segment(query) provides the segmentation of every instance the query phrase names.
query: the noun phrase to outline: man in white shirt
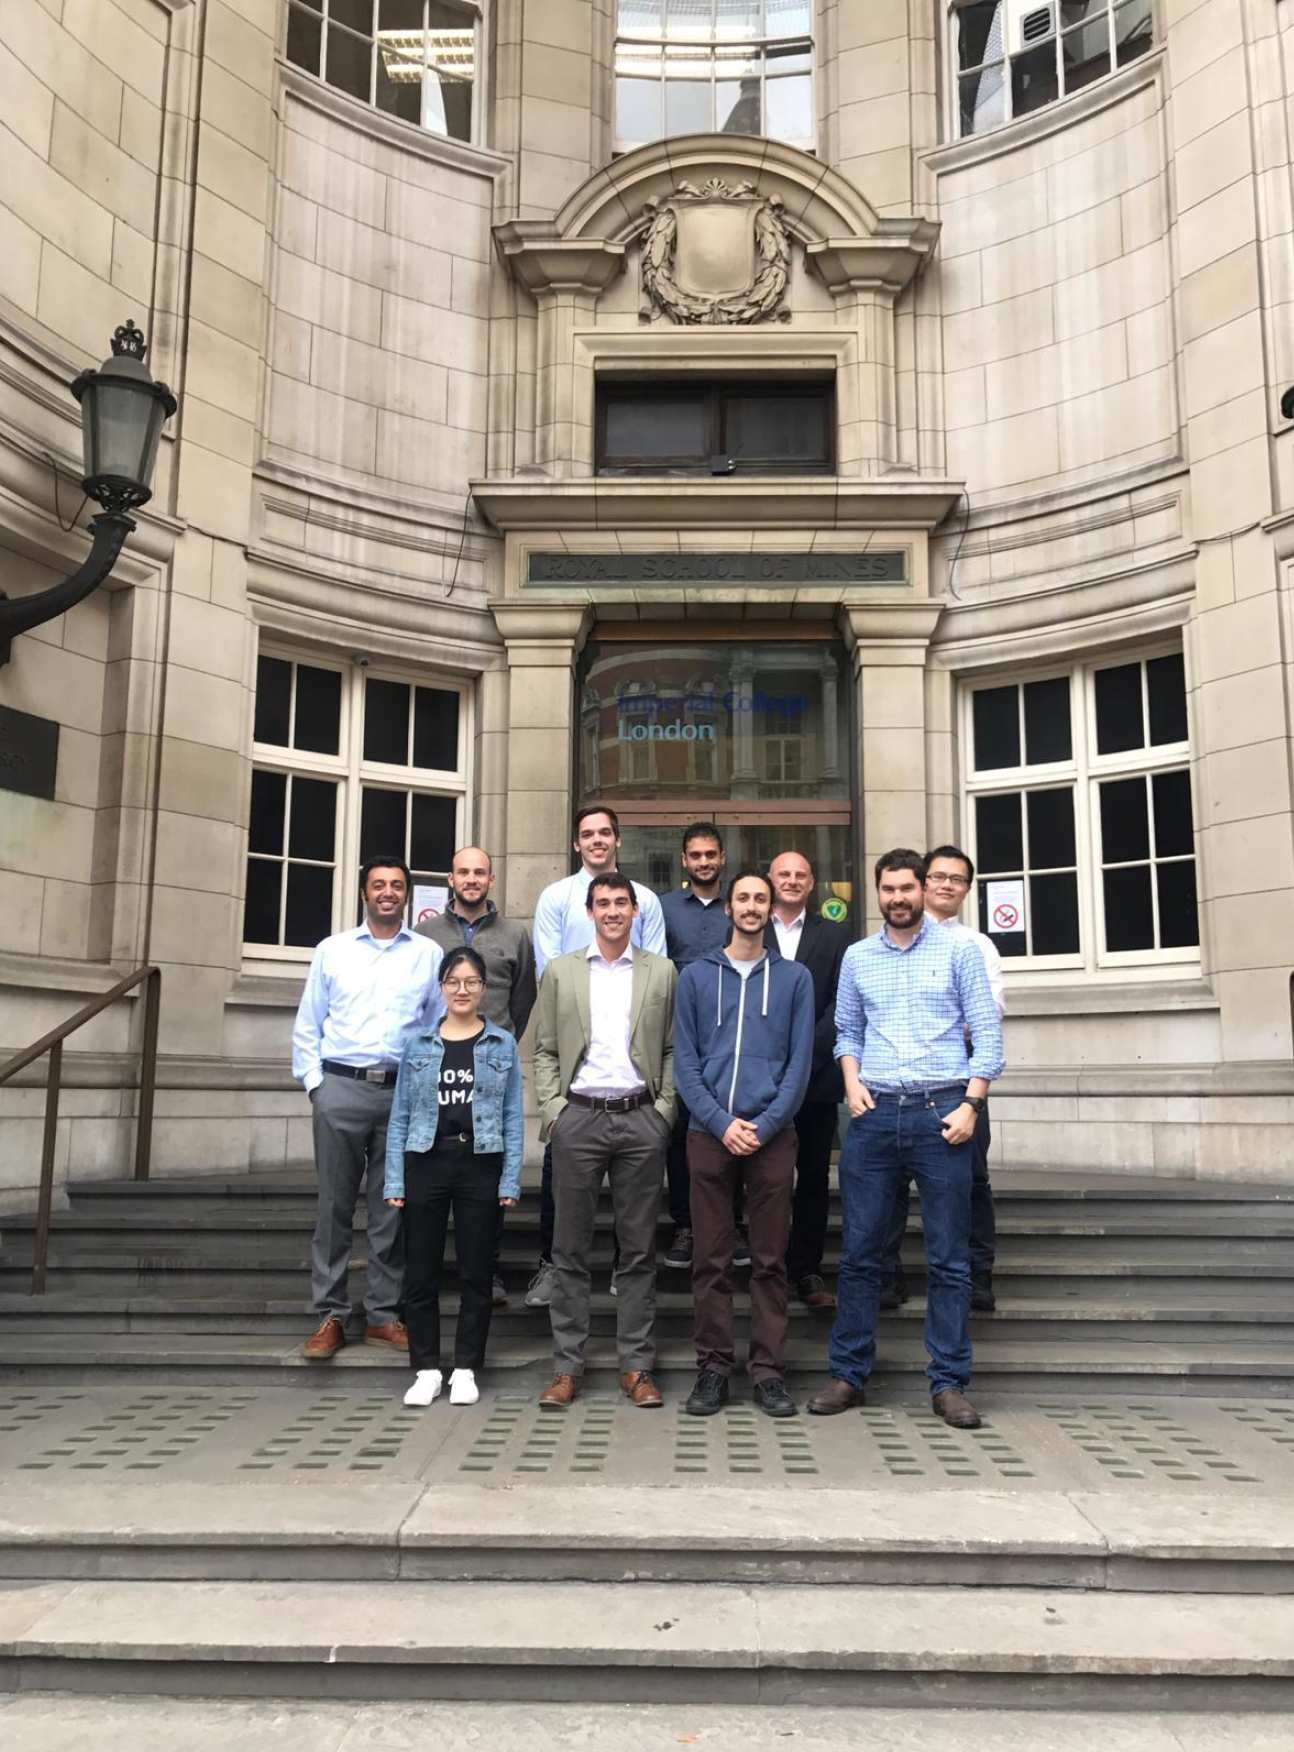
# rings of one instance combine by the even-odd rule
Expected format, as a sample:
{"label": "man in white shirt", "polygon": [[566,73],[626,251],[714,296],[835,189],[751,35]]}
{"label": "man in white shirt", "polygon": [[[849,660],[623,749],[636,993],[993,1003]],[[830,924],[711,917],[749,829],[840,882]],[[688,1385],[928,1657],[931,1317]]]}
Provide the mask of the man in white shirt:
{"label": "man in white shirt", "polygon": [[[944,844],[927,853],[924,893],[925,912],[943,928],[973,938],[983,960],[994,1004],[1000,1018],[1005,1015],[1006,999],[1001,955],[991,939],[961,922],[960,913],[974,879],[974,863],[960,847]],[[996,1304],[992,1280],[996,1250],[995,1214],[988,1165],[991,1131],[988,1101],[978,1115],[972,1142],[972,1171],[970,1252],[972,1312],[994,1312]],[[907,1287],[899,1251],[908,1216],[909,1189],[904,1186],[896,1208],[887,1262],[889,1267],[882,1289],[881,1308],[897,1308],[907,1299]]]}
{"label": "man in white shirt", "polygon": [[410,931],[405,920],[410,888],[409,868],[398,857],[368,859],[360,873],[365,923],[324,939],[316,949],[297,1014],[293,1035],[293,1073],[311,1099],[319,1198],[311,1255],[312,1301],[321,1323],[302,1349],[308,1361],[328,1361],[344,1345],[351,1308],[348,1280],[355,1210],[362,1182],[366,1182],[367,1210],[366,1343],[407,1352],[407,1331],[396,1315],[402,1286],[401,1215],[383,1198],[386,1134],[398,1067],[408,1038],[416,1030],[431,1026],[444,1008],[437,976],[443,954],[440,946]]}
{"label": "man in white shirt", "polygon": [[[580,870],[547,886],[540,895],[534,914],[534,958],[536,979],[541,979],[547,964],[556,957],[590,946],[595,932],[586,901],[592,877],[616,871],[621,838],[618,817],[612,809],[598,804],[581,808],[575,815],[573,846],[581,861]],[[541,1176],[539,1261],[524,1298],[526,1307],[549,1307],[553,1288],[552,1250],[554,1223],[551,1149],[545,1149]],[[632,887],[636,908],[630,939],[633,946],[656,955],[666,955],[666,931],[660,903],[654,892],[635,882]]]}

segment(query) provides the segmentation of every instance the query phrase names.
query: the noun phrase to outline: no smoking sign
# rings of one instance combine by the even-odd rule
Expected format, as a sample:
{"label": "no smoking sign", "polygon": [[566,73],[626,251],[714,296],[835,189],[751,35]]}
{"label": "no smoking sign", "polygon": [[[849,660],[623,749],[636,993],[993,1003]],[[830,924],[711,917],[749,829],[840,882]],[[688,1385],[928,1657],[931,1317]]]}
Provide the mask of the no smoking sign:
{"label": "no smoking sign", "polygon": [[1025,903],[1024,880],[1019,878],[986,882],[986,900],[987,928],[992,935],[1019,934],[1025,931],[1024,914]]}
{"label": "no smoking sign", "polygon": [[1017,927],[1019,920],[1017,909],[1009,903],[1002,903],[995,908],[993,914],[993,924],[996,932],[1010,932]]}

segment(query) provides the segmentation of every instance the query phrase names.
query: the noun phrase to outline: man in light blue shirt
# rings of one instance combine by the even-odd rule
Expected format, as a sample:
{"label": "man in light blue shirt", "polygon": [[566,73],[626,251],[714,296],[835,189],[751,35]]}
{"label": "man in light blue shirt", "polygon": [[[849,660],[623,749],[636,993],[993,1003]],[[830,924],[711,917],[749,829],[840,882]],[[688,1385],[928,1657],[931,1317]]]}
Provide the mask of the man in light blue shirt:
{"label": "man in light blue shirt", "polygon": [[915,1177],[921,1202],[928,1271],[926,1334],[933,1410],[954,1428],[977,1428],[981,1419],[964,1392],[970,1381],[970,1232],[973,1134],[991,1082],[1003,1069],[1002,1030],[983,960],[971,934],[943,930],[924,911],[925,862],[916,851],[897,849],[879,858],[875,871],[883,929],[846,950],[836,993],[836,1056],[841,1065],[851,1119],[839,1170],[845,1224],[836,1318],[829,1346],[830,1383],[809,1402],[809,1411],[828,1416],[865,1403],[864,1385],[874,1362],[881,1283],[898,1191]]}
{"label": "man in light blue shirt", "polygon": [[328,1361],[344,1345],[351,1308],[348,1281],[355,1208],[364,1181],[368,1209],[365,1343],[408,1351],[407,1331],[397,1315],[402,1282],[401,1215],[383,1196],[386,1135],[398,1067],[409,1035],[434,1023],[444,1008],[437,974],[444,953],[439,945],[410,931],[405,921],[410,885],[409,869],[401,859],[384,857],[368,860],[360,873],[365,923],[322,940],[315,952],[293,1030],[293,1073],[311,1097],[319,1202],[311,1255],[312,1301],[321,1322],[301,1353],[310,1361]]}

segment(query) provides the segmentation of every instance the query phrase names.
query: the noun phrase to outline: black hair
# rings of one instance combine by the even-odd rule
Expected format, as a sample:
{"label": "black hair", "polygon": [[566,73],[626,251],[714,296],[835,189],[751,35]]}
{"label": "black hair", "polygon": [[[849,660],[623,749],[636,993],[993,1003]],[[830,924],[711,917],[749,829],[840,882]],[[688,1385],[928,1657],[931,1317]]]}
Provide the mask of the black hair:
{"label": "black hair", "polygon": [[402,872],[407,890],[412,889],[411,873],[409,867],[402,857],[382,855],[369,857],[362,865],[360,873],[360,890],[361,896],[365,893],[368,880],[373,870],[380,868],[396,868]]}
{"label": "black hair", "polygon": [[924,860],[927,867],[937,858],[954,859],[963,862],[966,866],[968,882],[974,882],[975,869],[972,859],[962,848],[951,844],[944,844],[936,847],[926,853]]}
{"label": "black hair", "polygon": [[728,884],[726,898],[726,904],[731,905],[732,897],[736,887],[740,882],[753,878],[762,881],[768,890],[770,901],[772,900],[773,892],[771,881],[766,872],[754,866],[749,866],[740,870],[731,877]]}
{"label": "black hair", "polygon": [[725,850],[721,832],[713,822],[695,821],[684,829],[682,837],[682,849],[685,854],[691,841],[698,838],[711,839],[716,842],[721,853]]}
{"label": "black hair", "polygon": [[450,950],[444,955],[438,975],[438,981],[443,985],[453,970],[464,962],[468,963],[484,984],[488,979],[486,965],[478,951],[471,947],[465,945]]}
{"label": "black hair", "polygon": [[606,804],[587,804],[576,812],[573,825],[573,834],[577,839],[581,823],[587,818],[596,815],[606,815],[610,821],[617,841],[621,836],[620,824],[616,812]]}
{"label": "black hair", "polygon": [[909,871],[916,875],[919,882],[924,886],[926,871],[926,864],[921,854],[910,848],[896,848],[879,857],[876,861],[874,869],[875,882],[878,887],[883,873],[890,872]]}
{"label": "black hair", "polygon": [[632,881],[620,871],[610,871],[594,875],[590,881],[586,896],[586,908],[591,912],[593,908],[594,890],[600,888],[618,891],[623,890],[628,892],[636,906],[637,898]]}

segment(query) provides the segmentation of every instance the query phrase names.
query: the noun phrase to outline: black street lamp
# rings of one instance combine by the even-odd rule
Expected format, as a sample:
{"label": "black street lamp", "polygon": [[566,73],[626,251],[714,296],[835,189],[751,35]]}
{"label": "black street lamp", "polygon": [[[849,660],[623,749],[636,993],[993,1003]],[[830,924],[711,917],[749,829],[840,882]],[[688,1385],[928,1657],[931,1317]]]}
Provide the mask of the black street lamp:
{"label": "black street lamp", "polygon": [[130,320],[114,332],[111,355],[98,370],[83,372],[69,385],[81,408],[86,495],[104,507],[91,521],[92,547],[84,563],[63,582],[37,594],[11,600],[0,594],[0,667],[9,660],[14,636],[55,618],[85,598],[109,576],[127,536],[137,528],[128,511],[147,503],[163,424],[177,411],[177,401],[167,386],[151,377],[144,363],[148,343],[139,328]]}

